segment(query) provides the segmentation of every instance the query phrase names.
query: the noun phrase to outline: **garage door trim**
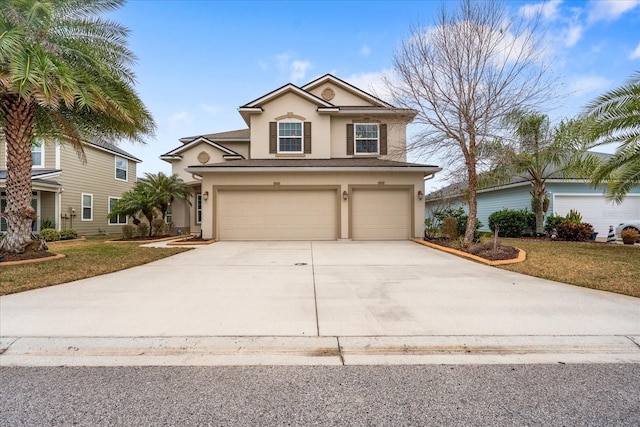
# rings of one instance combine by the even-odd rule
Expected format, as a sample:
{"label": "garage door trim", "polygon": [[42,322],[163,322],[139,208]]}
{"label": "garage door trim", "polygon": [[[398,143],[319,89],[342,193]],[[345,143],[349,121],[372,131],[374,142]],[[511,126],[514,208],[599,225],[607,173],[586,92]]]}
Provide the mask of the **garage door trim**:
{"label": "garage door trim", "polygon": [[[395,190],[405,190],[408,192],[411,203],[410,208],[410,228],[409,232],[410,237],[414,235],[415,213],[415,201],[413,196],[415,188],[414,185],[388,185],[381,183],[377,184],[362,184],[348,185],[348,191],[351,196],[354,190],[379,190],[383,191],[388,190],[390,191]],[[353,197],[349,197],[348,204],[349,213],[348,214],[348,233],[349,239],[353,239]]]}
{"label": "garage door trim", "polygon": [[277,181],[271,185],[221,185],[212,187],[212,199],[213,205],[212,234],[218,239],[220,238],[219,231],[219,220],[218,197],[220,191],[261,191],[265,192],[278,191],[324,191],[329,190],[335,192],[336,207],[335,220],[335,235],[337,239],[340,234],[341,225],[340,204],[340,185],[280,185]]}

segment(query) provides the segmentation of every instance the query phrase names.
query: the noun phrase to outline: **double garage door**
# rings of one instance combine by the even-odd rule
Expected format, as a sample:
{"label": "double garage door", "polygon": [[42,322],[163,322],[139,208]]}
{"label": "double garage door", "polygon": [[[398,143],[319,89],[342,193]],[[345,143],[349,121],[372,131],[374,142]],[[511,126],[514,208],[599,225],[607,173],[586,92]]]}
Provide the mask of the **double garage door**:
{"label": "double garage door", "polygon": [[[220,190],[217,197],[216,222],[217,235],[220,240],[334,240],[340,237],[340,228],[341,208],[347,204],[334,188],[324,190]],[[358,240],[368,240],[407,239],[411,237],[411,203],[409,190],[388,190],[354,189],[349,197],[351,237]]]}

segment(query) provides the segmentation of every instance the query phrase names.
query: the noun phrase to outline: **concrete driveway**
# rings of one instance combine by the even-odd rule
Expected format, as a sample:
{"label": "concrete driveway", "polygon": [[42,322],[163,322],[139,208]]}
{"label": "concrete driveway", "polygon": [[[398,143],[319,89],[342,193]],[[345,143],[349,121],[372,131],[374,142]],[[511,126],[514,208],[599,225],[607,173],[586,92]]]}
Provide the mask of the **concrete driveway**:
{"label": "concrete driveway", "polygon": [[[263,342],[268,337],[313,337],[330,341],[314,341],[313,348],[324,348],[337,337],[342,339],[341,349],[350,341],[364,347],[381,346],[380,336],[397,346],[424,346],[424,339],[433,344],[434,337],[450,337],[440,347],[460,345],[459,337],[491,337],[498,346],[508,337],[525,342],[561,337],[580,337],[592,346],[614,343],[633,353],[640,350],[640,299],[582,288],[534,278],[475,263],[410,242],[339,242],[221,242],[128,270],[63,285],[0,297],[0,334],[5,349],[17,347],[17,339],[52,337],[65,339],[118,337],[122,338],[246,337]],[[593,342],[593,337],[607,337],[600,344]]]}

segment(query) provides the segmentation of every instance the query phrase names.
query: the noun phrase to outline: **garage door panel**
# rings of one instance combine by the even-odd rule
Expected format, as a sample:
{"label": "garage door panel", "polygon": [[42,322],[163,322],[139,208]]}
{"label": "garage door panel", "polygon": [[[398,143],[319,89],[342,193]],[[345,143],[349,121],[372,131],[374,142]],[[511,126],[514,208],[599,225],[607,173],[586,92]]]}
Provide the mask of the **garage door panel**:
{"label": "garage door panel", "polygon": [[617,204],[607,201],[604,196],[598,195],[593,196],[583,195],[555,195],[553,209],[555,214],[566,215],[572,209],[576,210],[582,215],[583,221],[592,224],[595,232],[599,232],[599,237],[607,236],[610,225],[617,226],[621,221],[640,217],[640,197],[632,195],[628,195],[621,204]]}
{"label": "garage door panel", "polygon": [[352,194],[352,238],[356,240],[402,240],[411,238],[411,192],[405,189],[384,190],[362,189],[353,189]]}
{"label": "garage door panel", "polygon": [[219,191],[218,196],[218,205],[217,209],[218,223],[218,236],[222,240],[336,240],[337,220],[337,195],[336,190],[252,191]]}

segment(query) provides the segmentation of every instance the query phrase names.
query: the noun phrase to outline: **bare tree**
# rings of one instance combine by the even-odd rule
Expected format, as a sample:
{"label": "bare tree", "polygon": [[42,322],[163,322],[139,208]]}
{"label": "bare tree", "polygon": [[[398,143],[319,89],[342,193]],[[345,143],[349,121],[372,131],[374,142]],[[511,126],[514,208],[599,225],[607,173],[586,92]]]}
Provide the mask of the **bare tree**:
{"label": "bare tree", "polygon": [[548,78],[548,71],[538,33],[537,19],[509,17],[500,2],[462,0],[456,10],[450,12],[445,8],[451,4],[444,3],[434,25],[427,27],[414,27],[407,39],[402,42],[394,57],[394,74],[384,80],[395,103],[402,107],[419,111],[414,123],[421,125],[421,131],[407,147],[419,156],[436,156],[446,160],[450,168],[464,171],[468,187],[468,221],[464,240],[468,243],[473,239],[477,214],[477,194],[478,175],[482,168],[484,146],[489,144],[501,134],[501,125],[505,117],[515,110],[530,110],[551,95],[552,79]]}

